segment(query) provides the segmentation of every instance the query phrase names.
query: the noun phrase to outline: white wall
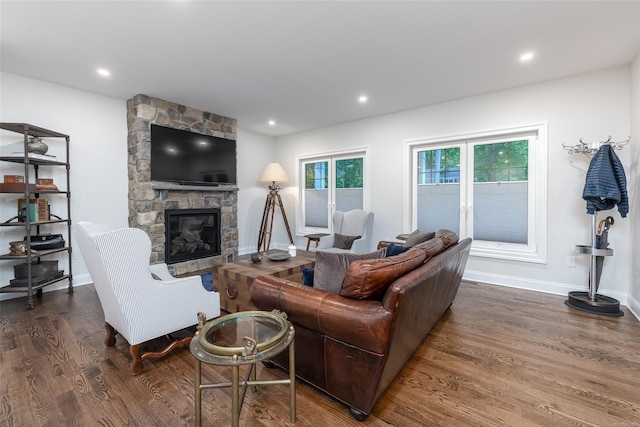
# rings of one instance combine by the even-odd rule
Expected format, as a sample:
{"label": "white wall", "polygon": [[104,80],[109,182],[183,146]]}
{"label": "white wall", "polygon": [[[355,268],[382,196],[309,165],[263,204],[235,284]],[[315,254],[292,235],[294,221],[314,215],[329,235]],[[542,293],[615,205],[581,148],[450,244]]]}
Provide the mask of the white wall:
{"label": "white wall", "polygon": [[628,306],[640,320],[640,220],[637,218],[640,211],[640,52],[636,57],[631,68],[631,134],[633,143],[630,150],[631,162],[632,166],[628,173],[628,177],[630,196],[630,215],[633,218],[630,233],[631,250],[630,255],[630,288]]}
{"label": "white wall", "polygon": [[[239,254],[257,252],[258,233],[268,190],[267,186],[256,182],[258,178],[268,163],[275,161],[275,138],[247,131],[238,128],[238,185],[240,189],[238,196],[238,210]],[[288,246],[286,236],[283,242]],[[278,226],[274,222],[274,228]]]}
{"label": "white wall", "polygon": [[[126,101],[97,95],[86,92],[6,73],[0,73],[0,121],[27,123],[70,135],[70,142],[72,222],[89,221],[123,227],[128,226],[128,190]],[[241,189],[238,194],[239,253],[253,252],[257,243],[257,236],[267,190],[255,182],[268,162],[275,160],[275,141],[273,137],[261,135],[238,129],[238,184]],[[73,255],[74,286],[91,282],[80,252],[76,249]],[[4,195],[0,199],[0,221],[16,215],[15,197]],[[1,227],[0,232],[0,242],[8,247],[8,242],[22,238],[24,232],[12,227]],[[13,278],[13,262],[1,261],[0,266],[0,284],[5,285]],[[19,134],[2,133],[1,147],[22,140]],[[22,168],[2,163],[0,174],[25,174]],[[66,281],[44,288],[45,292],[68,287]],[[2,293],[0,299],[25,296],[21,293]],[[61,257],[60,266],[67,266]],[[55,181],[60,183],[62,178],[56,176]]]}
{"label": "white wall", "polygon": [[[127,148],[126,101],[101,96],[11,74],[1,73],[0,121],[27,123],[70,135],[70,167],[71,212],[73,224],[84,220],[121,226],[127,226]],[[74,282],[78,284],[91,282],[80,254],[77,250],[73,254],[73,266]],[[13,197],[3,194],[0,220],[15,215]],[[13,275],[12,262],[3,261],[0,265],[0,283],[8,284]],[[3,227],[0,231],[0,240],[4,243],[23,232],[10,227]],[[2,145],[22,140],[19,134],[3,133]],[[44,288],[48,291],[67,287],[66,281]],[[52,212],[66,213],[63,200],[62,205],[52,206]],[[0,294],[0,298],[19,296],[24,294]],[[2,174],[10,173],[6,164],[2,164]],[[55,183],[62,183],[62,176],[55,176]],[[66,268],[66,260],[58,263]]]}
{"label": "white wall", "polygon": [[[573,77],[489,94],[306,132],[277,139],[278,159],[288,172],[296,169],[296,156],[355,148],[369,147],[374,193],[370,208],[376,213],[373,241],[390,238],[401,232],[410,232],[409,225],[403,222],[408,205],[403,195],[405,171],[404,147],[407,140],[450,136],[545,122],[549,125],[548,146],[548,261],[546,265],[504,261],[475,257],[469,260],[466,277],[488,282],[563,294],[573,290],[587,290],[588,256],[577,255],[576,268],[565,267],[566,256],[575,254],[575,244],[590,244],[591,215],[587,215],[581,195],[589,159],[582,155],[570,155],[562,147],[563,143],[573,145],[581,138],[588,142],[605,140],[609,134],[618,141],[630,135],[629,66],[623,66]],[[606,260],[599,291],[625,303],[629,288],[630,242],[628,237],[633,214],[622,220],[616,209],[606,212],[616,219],[609,236],[614,255]],[[630,164],[630,148],[617,152],[627,170]],[[295,200],[297,188],[291,188],[291,199]],[[296,208],[293,202],[288,210]]]}

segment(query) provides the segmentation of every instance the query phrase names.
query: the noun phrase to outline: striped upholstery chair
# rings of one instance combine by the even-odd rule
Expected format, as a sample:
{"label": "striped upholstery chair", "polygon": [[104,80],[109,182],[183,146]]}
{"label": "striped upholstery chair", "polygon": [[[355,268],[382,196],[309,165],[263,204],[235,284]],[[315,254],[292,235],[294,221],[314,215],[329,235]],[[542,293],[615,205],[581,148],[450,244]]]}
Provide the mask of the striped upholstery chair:
{"label": "striped upholstery chair", "polygon": [[88,222],[80,222],[74,229],[76,239],[90,274],[104,312],[107,335],[105,342],[107,346],[115,346],[117,332],[129,342],[132,359],[131,371],[137,375],[143,372],[142,360],[162,357],[175,348],[188,345],[192,337],[172,341],[164,351],[141,353],[141,344],[154,339],[196,324],[198,312],[204,312],[208,319],[220,316],[220,300],[218,292],[208,292],[203,288],[200,276],[195,276],[177,279],[170,275],[165,263],[149,265],[151,246],[150,238],[143,230],[132,228],[106,230]]}

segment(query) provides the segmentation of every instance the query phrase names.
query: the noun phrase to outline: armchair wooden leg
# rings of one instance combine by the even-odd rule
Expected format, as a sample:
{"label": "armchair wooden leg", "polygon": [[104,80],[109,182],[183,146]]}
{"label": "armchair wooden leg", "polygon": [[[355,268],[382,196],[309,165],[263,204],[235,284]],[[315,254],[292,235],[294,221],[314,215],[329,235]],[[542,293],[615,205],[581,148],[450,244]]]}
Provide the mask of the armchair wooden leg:
{"label": "armchair wooden leg", "polygon": [[131,371],[134,375],[138,375],[143,372],[142,359],[140,352],[140,343],[135,345],[130,345],[130,353],[132,358]]}
{"label": "armchair wooden leg", "polygon": [[110,324],[105,322],[105,328],[107,332],[107,336],[104,342],[107,347],[109,347],[114,346],[116,342],[116,338],[115,336],[117,332]]}
{"label": "armchair wooden leg", "polygon": [[160,358],[165,356],[174,349],[190,345],[192,337],[184,337],[186,338],[172,340],[168,346],[164,350],[156,352],[141,352],[141,344],[130,345],[130,352],[132,359],[131,371],[135,375],[140,375],[143,371],[142,360]]}

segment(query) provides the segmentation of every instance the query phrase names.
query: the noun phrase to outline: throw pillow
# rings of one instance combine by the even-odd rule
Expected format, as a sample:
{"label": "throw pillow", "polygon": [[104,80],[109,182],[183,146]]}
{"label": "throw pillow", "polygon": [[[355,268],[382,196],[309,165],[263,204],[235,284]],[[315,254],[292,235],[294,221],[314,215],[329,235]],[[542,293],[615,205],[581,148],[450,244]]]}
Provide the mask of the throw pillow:
{"label": "throw pillow", "polygon": [[412,247],[418,244],[433,238],[435,237],[435,232],[423,232],[417,229],[411,233],[405,242],[405,245]]}
{"label": "throw pillow", "polygon": [[357,239],[361,238],[361,236],[349,236],[336,233],[334,235],[334,245],[332,245],[336,248],[343,249],[351,249],[353,242]]}
{"label": "throw pillow", "polygon": [[306,286],[313,286],[314,276],[314,269],[312,268],[303,268],[302,272],[303,280],[303,284]]}
{"label": "throw pillow", "polygon": [[382,249],[374,252],[363,254],[342,253],[318,251],[316,253],[313,283],[313,287],[319,289],[338,294],[340,291],[345,274],[350,265],[353,261],[362,260],[383,258],[386,250]]}
{"label": "throw pillow", "polygon": [[212,271],[207,273],[201,275],[201,277],[202,283],[204,288],[208,291],[213,291],[213,275]]}
{"label": "throw pillow", "polygon": [[392,241],[386,248],[386,252],[385,257],[389,257],[397,255],[407,251],[412,248],[408,246],[395,245]]}
{"label": "throw pillow", "polygon": [[388,288],[395,280],[424,263],[426,257],[426,253],[419,249],[413,249],[394,257],[377,260],[356,261],[351,264],[344,278],[342,286],[339,294],[344,297],[358,299],[380,300]]}

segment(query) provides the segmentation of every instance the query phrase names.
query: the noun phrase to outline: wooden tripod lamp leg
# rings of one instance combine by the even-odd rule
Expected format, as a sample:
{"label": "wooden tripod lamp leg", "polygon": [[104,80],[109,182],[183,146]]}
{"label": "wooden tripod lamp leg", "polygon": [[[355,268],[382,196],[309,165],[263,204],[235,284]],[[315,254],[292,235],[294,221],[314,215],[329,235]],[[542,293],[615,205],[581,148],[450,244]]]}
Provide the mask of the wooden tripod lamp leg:
{"label": "wooden tripod lamp leg", "polygon": [[271,230],[268,228],[269,220],[269,213],[271,210],[271,216],[273,216],[273,197],[270,192],[267,196],[266,200],[260,228],[259,233],[259,237],[258,241],[257,250],[259,252],[261,251],[261,247],[264,246],[264,251],[267,252],[269,248],[270,238],[268,244],[266,240],[266,234],[270,234]]}
{"label": "wooden tripod lamp leg", "polygon": [[278,192],[276,194],[282,215],[286,229],[289,238],[290,244],[294,243],[287,218],[282,201],[281,197]]}

